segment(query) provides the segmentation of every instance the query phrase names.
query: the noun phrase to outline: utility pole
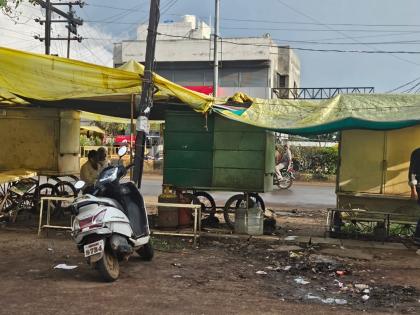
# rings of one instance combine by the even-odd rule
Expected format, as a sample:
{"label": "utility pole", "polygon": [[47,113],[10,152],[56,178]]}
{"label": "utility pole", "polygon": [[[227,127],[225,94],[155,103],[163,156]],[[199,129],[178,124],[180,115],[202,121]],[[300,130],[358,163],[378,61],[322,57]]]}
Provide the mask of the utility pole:
{"label": "utility pole", "polygon": [[[77,4],[81,9],[84,5],[84,1],[65,2],[61,2],[53,3],[49,0],[33,0],[46,10],[46,20],[35,19],[35,21],[41,24],[41,25],[45,23],[45,34],[43,38],[38,35],[35,35],[34,38],[45,42],[45,54],[49,55],[50,53],[51,40],[67,40],[67,58],[71,57],[70,56],[70,41],[75,40],[81,42],[83,38],[77,35],[77,26],[83,24],[83,21],[80,19],[75,17],[72,7]],[[61,37],[51,38],[51,27],[52,23],[67,23],[66,27],[68,30],[67,34],[67,38]],[[53,12],[65,18],[65,20],[52,20],[51,17],[52,12]],[[54,6],[59,6],[64,5],[69,7],[68,13],[61,11]],[[71,38],[71,34],[76,35]]]}
{"label": "utility pole", "polygon": [[74,17],[75,12],[73,9],[73,5],[79,5],[80,9],[84,6],[84,2],[78,1],[74,2],[60,3],[56,3],[53,5],[68,5],[68,14],[70,18],[65,22],[69,23],[66,25],[67,31],[68,29],[67,36],[67,58],[70,58],[70,45],[72,38],[71,39],[71,34],[73,34],[77,35],[77,24],[71,21],[73,21],[75,17],[75,15]]}
{"label": "utility pole", "polygon": [[213,67],[214,67],[213,88],[213,96],[216,97],[218,96],[219,73],[219,71],[218,73],[219,67],[218,50],[219,28],[220,0],[215,0],[215,9],[214,30],[214,63]]}
{"label": "utility pole", "polygon": [[51,39],[50,34],[51,36],[51,11],[50,0],[46,0],[46,4],[45,7],[46,11],[45,28],[45,54],[48,55],[50,54]]}
{"label": "utility pole", "polygon": [[148,118],[153,106],[153,75],[155,51],[156,43],[157,31],[160,15],[160,0],[151,0],[150,4],[149,21],[147,38],[146,43],[145,65],[140,102],[136,107],[137,114],[136,129],[135,154],[133,178],[137,185],[140,189],[142,180],[144,157],[144,152],[146,141],[146,137],[149,131],[149,127]]}
{"label": "utility pole", "polygon": [[[71,27],[72,25],[70,21],[68,21],[68,25],[66,26],[68,30],[67,39],[67,58],[70,58],[70,53],[71,33]],[[69,11],[68,13],[73,17],[72,3],[71,5],[69,2]]]}

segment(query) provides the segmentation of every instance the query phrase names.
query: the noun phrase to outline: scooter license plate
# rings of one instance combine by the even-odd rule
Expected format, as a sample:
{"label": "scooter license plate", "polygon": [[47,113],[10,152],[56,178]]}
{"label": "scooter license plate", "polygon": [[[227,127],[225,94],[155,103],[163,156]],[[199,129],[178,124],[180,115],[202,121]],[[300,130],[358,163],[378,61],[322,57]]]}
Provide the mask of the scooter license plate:
{"label": "scooter license plate", "polygon": [[99,241],[85,245],[84,246],[84,256],[87,257],[100,253],[102,253],[104,250],[104,242],[105,241],[101,240]]}

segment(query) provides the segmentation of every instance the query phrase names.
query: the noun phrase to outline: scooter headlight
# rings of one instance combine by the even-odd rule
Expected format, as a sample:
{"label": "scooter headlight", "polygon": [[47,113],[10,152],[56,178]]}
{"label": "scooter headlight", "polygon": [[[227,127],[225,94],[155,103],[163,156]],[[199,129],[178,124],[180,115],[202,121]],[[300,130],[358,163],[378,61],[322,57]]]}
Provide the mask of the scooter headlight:
{"label": "scooter headlight", "polygon": [[117,167],[113,167],[103,171],[103,172],[100,176],[99,181],[100,183],[111,182],[112,182],[117,179],[118,168]]}

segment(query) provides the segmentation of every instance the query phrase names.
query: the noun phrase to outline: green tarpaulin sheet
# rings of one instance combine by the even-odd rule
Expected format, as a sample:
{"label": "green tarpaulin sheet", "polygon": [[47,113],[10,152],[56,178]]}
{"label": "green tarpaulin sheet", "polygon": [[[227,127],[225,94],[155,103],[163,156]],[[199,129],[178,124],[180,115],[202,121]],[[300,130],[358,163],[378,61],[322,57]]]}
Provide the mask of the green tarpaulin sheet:
{"label": "green tarpaulin sheet", "polygon": [[322,101],[294,100],[272,99],[273,100],[254,99],[248,108],[230,107],[215,105],[214,110],[225,117],[245,123],[279,132],[302,135],[313,134],[322,134],[347,129],[359,129],[382,130],[397,129],[412,126],[420,123],[420,95],[363,94],[339,95],[332,99]]}

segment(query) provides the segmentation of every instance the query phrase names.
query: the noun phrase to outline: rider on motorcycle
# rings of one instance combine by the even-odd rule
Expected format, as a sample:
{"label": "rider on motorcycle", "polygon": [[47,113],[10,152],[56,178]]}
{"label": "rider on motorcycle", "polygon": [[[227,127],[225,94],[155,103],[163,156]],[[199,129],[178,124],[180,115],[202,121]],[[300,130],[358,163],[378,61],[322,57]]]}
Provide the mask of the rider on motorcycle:
{"label": "rider on motorcycle", "polygon": [[279,149],[280,148],[276,147],[275,157],[276,167],[275,165],[275,170],[279,180],[283,178],[281,174],[281,170],[286,168],[287,169],[291,168],[292,159],[292,155],[289,144],[287,142],[283,144],[284,148],[284,152],[285,153],[281,154]]}

